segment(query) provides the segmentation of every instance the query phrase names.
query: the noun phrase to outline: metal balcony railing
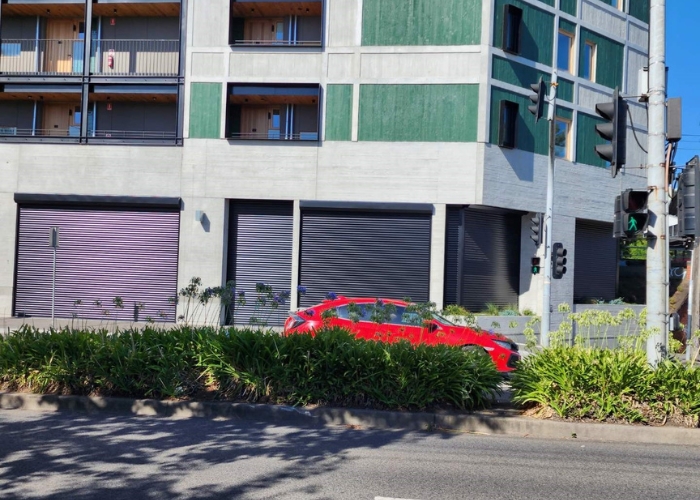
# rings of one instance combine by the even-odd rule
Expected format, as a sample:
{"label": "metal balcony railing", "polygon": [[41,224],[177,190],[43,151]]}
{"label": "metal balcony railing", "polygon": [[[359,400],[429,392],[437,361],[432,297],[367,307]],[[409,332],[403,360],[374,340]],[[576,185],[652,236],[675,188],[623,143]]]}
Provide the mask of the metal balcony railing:
{"label": "metal balcony railing", "polygon": [[[0,126],[0,137],[16,136],[19,137],[80,137],[80,126],[72,126],[67,129],[51,128],[53,129],[37,129]],[[133,130],[129,131],[121,130],[90,130],[87,137],[103,138],[126,139],[176,139],[176,132],[172,131],[143,131]]]}
{"label": "metal balcony railing", "polygon": [[[90,73],[97,75],[136,76],[177,76],[179,68],[179,56],[180,44],[179,40],[106,40],[93,40],[90,61]],[[55,40],[43,39],[35,40],[29,39],[3,39],[0,45],[0,74],[78,75],[83,73],[84,41],[72,39]]]}
{"label": "metal balcony railing", "polygon": [[240,140],[259,140],[304,141],[318,141],[318,132],[301,132],[284,134],[277,130],[271,130],[266,132],[238,133],[230,133],[228,137],[229,139]]}
{"label": "metal balcony railing", "polygon": [[89,137],[122,139],[176,139],[176,131],[142,131],[132,130],[128,131],[124,130],[95,130],[93,134],[92,131]]}
{"label": "metal balcony railing", "polygon": [[317,47],[321,46],[321,41],[305,41],[283,40],[234,40],[234,45],[259,46],[289,46],[312,47]]}
{"label": "metal balcony railing", "polygon": [[180,44],[179,40],[119,40],[104,39],[93,41],[92,51],[94,57],[91,70],[94,75],[145,76],[177,76],[179,68],[179,56]]}
{"label": "metal balcony railing", "polygon": [[57,74],[66,75],[82,73],[83,67],[84,41],[69,39],[3,39],[0,45],[0,73],[7,74]]}

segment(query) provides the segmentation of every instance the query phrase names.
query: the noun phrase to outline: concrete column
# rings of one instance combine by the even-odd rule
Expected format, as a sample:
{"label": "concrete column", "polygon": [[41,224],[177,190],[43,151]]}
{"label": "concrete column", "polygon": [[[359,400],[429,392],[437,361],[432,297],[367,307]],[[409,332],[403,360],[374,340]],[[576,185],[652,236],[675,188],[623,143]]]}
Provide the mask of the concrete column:
{"label": "concrete column", "polygon": [[298,308],[299,300],[297,289],[299,285],[299,273],[300,251],[300,240],[301,220],[300,201],[298,200],[294,200],[293,211],[293,229],[292,252],[292,265],[290,289],[290,311],[294,311]]}
{"label": "concrete column", "polygon": [[431,250],[430,273],[430,294],[429,298],[430,302],[434,302],[439,310],[444,307],[444,285],[445,263],[446,227],[446,204],[436,204],[434,207],[431,225]]}

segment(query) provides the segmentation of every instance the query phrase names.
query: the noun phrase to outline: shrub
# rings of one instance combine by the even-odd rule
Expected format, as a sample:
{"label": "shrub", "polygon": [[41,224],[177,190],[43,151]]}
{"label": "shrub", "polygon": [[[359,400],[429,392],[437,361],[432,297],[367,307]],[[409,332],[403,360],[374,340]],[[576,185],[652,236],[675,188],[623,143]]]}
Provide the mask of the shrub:
{"label": "shrub", "polygon": [[501,379],[490,358],[479,351],[467,353],[449,346],[413,346],[406,342],[386,343],[357,339],[343,329],[320,330],[315,336],[303,334],[280,337],[277,333],[250,329],[226,329],[178,327],[168,330],[149,327],[139,330],[131,329],[110,334],[105,331],[62,329],[42,333],[28,325],[0,339],[0,387],[11,390],[26,390],[38,393],[168,398],[193,398],[207,391],[207,396],[222,399],[280,403],[297,405],[312,403],[392,409],[418,409],[444,405],[464,409],[484,408],[492,400]]}
{"label": "shrub", "polygon": [[620,348],[616,349],[603,349],[577,346],[571,347],[560,346],[542,350],[524,359],[512,377],[513,400],[528,408],[535,408],[541,411],[550,410],[562,418],[633,422],[656,424],[664,423],[669,419],[685,425],[697,426],[700,413],[700,371],[696,368],[687,368],[677,362],[665,361],[655,370],[648,365],[645,352],[639,349]]}

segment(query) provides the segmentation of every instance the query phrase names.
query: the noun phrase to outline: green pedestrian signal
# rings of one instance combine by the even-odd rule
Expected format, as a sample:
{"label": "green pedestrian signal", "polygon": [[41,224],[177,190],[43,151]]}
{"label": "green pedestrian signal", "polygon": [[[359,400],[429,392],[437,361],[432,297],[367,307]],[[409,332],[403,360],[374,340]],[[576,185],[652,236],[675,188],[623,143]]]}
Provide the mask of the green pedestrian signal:
{"label": "green pedestrian signal", "polygon": [[531,262],[531,272],[534,276],[535,275],[540,273],[540,258],[538,257],[532,257]]}
{"label": "green pedestrian signal", "polygon": [[649,218],[649,214],[647,208],[649,193],[648,191],[634,190],[629,189],[621,193],[620,197],[620,211],[615,215],[621,217],[621,228],[625,234],[619,236],[631,238],[643,236],[647,229]]}

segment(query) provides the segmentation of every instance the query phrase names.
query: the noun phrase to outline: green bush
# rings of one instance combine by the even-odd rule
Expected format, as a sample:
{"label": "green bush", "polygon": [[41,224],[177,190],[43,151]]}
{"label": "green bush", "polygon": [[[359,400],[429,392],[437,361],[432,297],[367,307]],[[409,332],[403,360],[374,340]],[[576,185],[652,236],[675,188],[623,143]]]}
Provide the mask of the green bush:
{"label": "green bush", "polygon": [[654,370],[650,367],[642,350],[625,348],[605,349],[577,346],[571,347],[560,346],[542,350],[524,359],[512,379],[514,401],[528,408],[536,408],[541,411],[551,411],[563,418],[662,424],[669,420],[689,426],[697,426],[700,412],[700,369],[688,368],[677,362],[665,361]]}
{"label": "green bush", "polygon": [[392,409],[418,409],[446,405],[463,409],[484,408],[492,400],[501,379],[489,357],[479,352],[466,353],[448,346],[411,346],[408,342],[386,343],[360,340],[341,329],[322,330],[315,336],[303,334],[282,337],[275,333],[249,329],[226,329],[178,327],[168,330],[149,327],[141,330],[127,330],[114,333],[65,329],[42,333],[31,327],[26,326],[0,339],[0,387],[9,390],[45,393],[166,398],[210,398],[286,404],[325,404]]}

